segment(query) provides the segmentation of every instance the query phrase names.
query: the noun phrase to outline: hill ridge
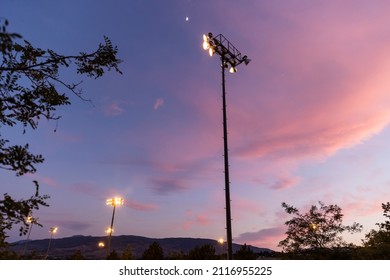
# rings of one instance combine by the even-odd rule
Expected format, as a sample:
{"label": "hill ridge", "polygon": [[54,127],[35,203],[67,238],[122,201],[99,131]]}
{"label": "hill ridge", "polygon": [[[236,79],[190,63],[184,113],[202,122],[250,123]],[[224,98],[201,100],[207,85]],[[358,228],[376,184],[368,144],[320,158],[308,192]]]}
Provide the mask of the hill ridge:
{"label": "hill ridge", "polygon": [[[182,253],[186,254],[197,246],[209,244],[214,246],[216,254],[223,254],[226,250],[226,245],[219,244],[218,241],[208,238],[184,237],[174,237],[156,238],[133,235],[119,235],[117,236],[112,236],[110,249],[122,253],[130,244],[134,258],[140,258],[145,250],[154,242],[158,242],[163,249],[166,256],[176,253]],[[53,258],[66,258],[79,250],[87,259],[104,259],[106,254],[106,249],[97,247],[99,242],[107,243],[107,236],[76,235],[71,237],[53,238],[51,242],[49,255]],[[33,252],[37,255],[45,255],[47,251],[50,239],[29,240],[27,246],[26,254]],[[23,253],[26,244],[26,240],[22,240],[11,244],[11,249],[18,253]],[[274,252],[269,249],[248,245],[255,253]],[[243,244],[233,243],[233,252],[237,251]]]}

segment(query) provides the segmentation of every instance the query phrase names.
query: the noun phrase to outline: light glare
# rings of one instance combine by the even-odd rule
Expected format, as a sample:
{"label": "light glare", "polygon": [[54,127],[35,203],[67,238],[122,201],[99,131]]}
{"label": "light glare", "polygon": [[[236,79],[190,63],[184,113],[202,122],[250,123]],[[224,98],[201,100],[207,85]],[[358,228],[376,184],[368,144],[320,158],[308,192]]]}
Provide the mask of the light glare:
{"label": "light glare", "polygon": [[203,48],[204,50],[208,50],[210,48],[210,44],[206,41],[204,41],[203,44]]}
{"label": "light glare", "polygon": [[51,233],[54,234],[58,231],[58,227],[51,227],[50,230]]}
{"label": "light glare", "polygon": [[106,205],[113,206],[118,206],[123,205],[124,201],[124,199],[120,197],[114,197],[116,198],[111,198],[106,200]]}

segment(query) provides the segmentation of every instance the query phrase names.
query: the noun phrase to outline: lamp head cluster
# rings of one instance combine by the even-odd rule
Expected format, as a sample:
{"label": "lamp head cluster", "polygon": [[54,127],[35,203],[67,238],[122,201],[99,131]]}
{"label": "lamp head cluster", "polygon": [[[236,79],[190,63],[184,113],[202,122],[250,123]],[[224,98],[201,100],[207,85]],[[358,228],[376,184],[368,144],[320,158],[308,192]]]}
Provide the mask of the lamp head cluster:
{"label": "lamp head cluster", "polygon": [[111,198],[106,200],[106,205],[113,206],[118,206],[123,205],[124,201],[124,199],[120,197],[114,197],[116,198]]}
{"label": "lamp head cluster", "polygon": [[27,215],[26,221],[27,223],[32,224],[37,222],[38,218],[34,218],[33,216],[29,215],[28,217]]}
{"label": "lamp head cluster", "polygon": [[58,229],[58,227],[50,227],[49,233],[50,232],[52,234],[53,234],[57,233]]}
{"label": "lamp head cluster", "polygon": [[105,233],[110,234],[114,232],[114,229],[110,227],[107,227],[105,231]]}
{"label": "lamp head cluster", "polygon": [[230,73],[234,73],[237,72],[237,66],[242,63],[248,65],[251,60],[245,55],[244,56],[221,34],[214,37],[212,33],[208,33],[203,35],[203,46],[204,50],[208,50],[210,56],[212,56],[216,53],[220,55],[225,68],[230,65]]}

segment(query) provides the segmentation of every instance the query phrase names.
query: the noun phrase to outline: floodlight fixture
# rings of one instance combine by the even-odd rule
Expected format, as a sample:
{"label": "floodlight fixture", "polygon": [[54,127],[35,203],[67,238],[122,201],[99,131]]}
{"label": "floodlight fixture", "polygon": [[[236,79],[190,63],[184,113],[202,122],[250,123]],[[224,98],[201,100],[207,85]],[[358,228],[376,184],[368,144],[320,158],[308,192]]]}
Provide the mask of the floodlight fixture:
{"label": "floodlight fixture", "polygon": [[228,64],[234,69],[229,72],[233,73],[237,72],[236,67],[242,63],[246,65],[250,64],[251,59],[249,59],[246,54],[243,56],[239,50],[229,41],[221,34],[214,36],[211,32],[207,34],[203,34],[203,46],[204,50],[208,50],[211,57],[214,53],[218,53],[223,61],[223,62]]}

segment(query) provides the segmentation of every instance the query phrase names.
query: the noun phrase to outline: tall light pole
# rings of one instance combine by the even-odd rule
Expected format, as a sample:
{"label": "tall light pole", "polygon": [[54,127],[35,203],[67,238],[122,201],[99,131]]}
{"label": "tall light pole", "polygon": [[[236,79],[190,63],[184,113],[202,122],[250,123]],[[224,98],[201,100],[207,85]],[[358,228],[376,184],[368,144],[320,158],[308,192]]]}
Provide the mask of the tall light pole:
{"label": "tall light pole", "polygon": [[222,79],[223,123],[224,154],[225,191],[226,215],[227,245],[228,247],[227,259],[233,259],[232,236],[231,220],[230,193],[229,164],[228,153],[227,124],[225,80],[225,69],[230,66],[230,73],[238,72],[236,67],[242,63],[248,65],[250,61],[247,56],[242,56],[240,52],[221,34],[214,36],[211,32],[206,35],[203,35],[203,48],[209,52],[210,56],[213,56],[216,52],[221,58]]}
{"label": "tall light pole", "polygon": [[116,198],[111,198],[106,200],[106,205],[113,206],[113,210],[111,222],[111,226],[105,231],[108,233],[107,252],[107,256],[108,256],[110,252],[110,248],[111,238],[113,230],[114,219],[116,207],[117,206],[123,205],[124,201],[124,199],[119,197],[114,197]]}
{"label": "tall light pole", "polygon": [[49,231],[51,234],[50,233],[50,238],[48,246],[47,251],[45,258],[46,259],[48,258],[50,247],[52,241],[53,235],[54,234],[58,231],[58,227],[51,227]]}

